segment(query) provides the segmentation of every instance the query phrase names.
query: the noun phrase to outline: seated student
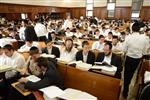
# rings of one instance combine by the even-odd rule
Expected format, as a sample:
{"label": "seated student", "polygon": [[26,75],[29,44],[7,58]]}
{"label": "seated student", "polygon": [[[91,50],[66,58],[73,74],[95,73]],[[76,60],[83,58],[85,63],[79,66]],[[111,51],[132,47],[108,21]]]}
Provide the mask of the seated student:
{"label": "seated student", "polygon": [[104,45],[104,41],[105,39],[103,35],[100,35],[99,37],[99,41],[94,42],[92,45],[92,50],[97,50],[101,52],[102,50],[103,52]]}
{"label": "seated student", "polygon": [[78,38],[81,38],[83,34],[80,32],[79,28],[76,28],[76,31],[74,35]]}
{"label": "seated student", "polygon": [[110,42],[106,42],[104,46],[104,52],[98,54],[96,61],[97,62],[105,62],[110,65],[113,65],[117,67],[117,70],[115,74],[115,77],[120,78],[121,78],[122,64],[121,58],[116,55],[117,54],[112,53],[112,44]]}
{"label": "seated student", "polygon": [[49,32],[48,35],[48,40],[50,40],[54,42],[60,40],[60,39],[56,37],[56,33],[53,31],[51,32]]}
{"label": "seated student", "polygon": [[9,37],[13,39],[20,40],[20,38],[18,34],[17,35],[17,30],[15,30],[12,28],[8,28],[9,34],[8,38]]}
{"label": "seated student", "polygon": [[74,34],[70,31],[69,27],[67,28],[65,33],[66,37],[72,37],[73,35]]}
{"label": "seated student", "polygon": [[122,50],[122,45],[119,41],[118,36],[113,36],[112,43],[112,51],[115,52],[121,52]]}
{"label": "seated student", "polygon": [[61,49],[60,54],[60,58],[62,58],[62,59],[71,61],[75,60],[75,56],[77,51],[77,49],[73,47],[73,40],[69,38],[68,37],[65,41],[65,42],[64,46],[65,44],[64,48]]}
{"label": "seated student", "polygon": [[53,42],[50,40],[49,39],[46,43],[46,47],[42,50],[42,53],[50,54],[55,55],[56,58],[59,58],[60,57],[60,53],[59,48],[58,48],[54,46],[53,47]]}
{"label": "seated student", "polygon": [[92,51],[88,50],[90,49],[89,44],[89,42],[88,41],[84,41],[83,40],[82,45],[83,50],[81,50],[76,53],[76,61],[82,60],[84,62],[90,64],[94,64],[95,59],[95,55]]}
{"label": "seated student", "polygon": [[107,41],[108,41],[112,42],[113,37],[113,33],[111,32],[110,31],[105,39]]}
{"label": "seated student", "polygon": [[25,64],[23,69],[19,70],[20,74],[23,75],[34,75],[39,76],[40,75],[38,67],[36,69],[35,63],[36,59],[40,57],[39,49],[36,47],[34,46],[30,48],[29,53],[30,55],[27,60]]}
{"label": "seated student", "polygon": [[[40,69],[41,76],[38,77],[42,79],[41,80],[36,82],[32,82],[23,77],[17,81],[21,82],[19,83],[23,83],[25,84],[25,88],[30,90],[34,90],[35,91],[40,89],[43,88],[53,85],[54,85],[62,89],[63,89],[63,83],[58,72],[56,68],[53,64],[54,63],[49,62],[47,58],[42,57],[38,57],[40,58],[37,58],[35,62],[38,65],[35,67],[40,67],[37,69]],[[22,95],[18,93],[19,92],[12,89],[9,94],[9,99],[7,100],[19,100],[19,99],[23,100],[27,100],[30,98],[25,97]],[[32,98],[31,100],[35,99],[36,98]],[[33,97],[32,93],[30,96],[32,95]]]}
{"label": "seated student", "polygon": [[40,67],[38,68],[41,74],[41,76],[38,76],[42,79],[41,80],[37,82],[33,82],[29,81],[25,78],[23,78],[19,79],[19,82],[24,83],[25,83],[25,88],[33,90],[37,90],[51,85],[55,85],[59,87],[59,88],[63,88],[63,87],[62,83],[63,84],[61,79],[56,68],[52,62],[48,61],[48,59],[43,57],[38,57],[40,58],[37,58],[35,62],[37,65],[36,67]]}
{"label": "seated student", "polygon": [[38,43],[39,42],[34,42],[31,40],[26,40],[24,45],[19,48],[18,51],[21,52],[28,52],[32,46],[35,46],[39,48],[40,50],[40,47]]}
{"label": "seated student", "polygon": [[[23,56],[15,51],[12,46],[13,45],[8,44],[3,47],[5,55],[6,55],[5,63],[3,64],[10,66],[12,66],[14,68],[22,68],[24,66],[25,62],[25,60]],[[6,79],[13,77],[16,73],[15,72],[17,71],[12,70],[14,71],[7,71],[5,74]]]}

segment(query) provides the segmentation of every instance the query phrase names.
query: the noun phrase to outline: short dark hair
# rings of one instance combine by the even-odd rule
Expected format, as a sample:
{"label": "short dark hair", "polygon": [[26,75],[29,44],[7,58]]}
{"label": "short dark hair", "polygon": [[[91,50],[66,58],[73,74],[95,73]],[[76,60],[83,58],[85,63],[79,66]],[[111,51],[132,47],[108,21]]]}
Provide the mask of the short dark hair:
{"label": "short dark hair", "polygon": [[101,36],[100,34],[99,39],[104,38],[105,38],[102,34]]}
{"label": "short dark hair", "polygon": [[40,53],[39,52],[39,49],[37,47],[33,46],[32,46],[29,51],[30,56],[31,55]]}
{"label": "short dark hair", "polygon": [[83,41],[82,43],[82,47],[84,47],[84,45],[89,45],[89,42],[87,41]]}
{"label": "short dark hair", "polygon": [[140,30],[140,26],[138,22],[135,22],[132,27],[132,31],[135,32],[139,32]]}
{"label": "short dark hair", "polygon": [[40,58],[37,58],[35,62],[37,63],[38,67],[40,67],[41,69],[42,66],[46,68],[48,68],[48,59],[43,57],[38,57]]}
{"label": "short dark hair", "polygon": [[44,43],[48,44],[49,42],[53,42],[52,41],[51,39],[48,40]]}
{"label": "short dark hair", "polygon": [[7,44],[2,48],[5,49],[10,50],[8,51],[14,50],[13,46],[9,44]]}
{"label": "short dark hair", "polygon": [[72,41],[73,44],[73,42],[72,38],[68,38],[65,40],[65,44],[67,41]]}
{"label": "short dark hair", "polygon": [[105,46],[108,45],[110,50],[112,49],[112,44],[109,42],[105,42]]}
{"label": "short dark hair", "polygon": [[146,32],[150,31],[150,28],[147,28],[145,32]]}
{"label": "short dark hair", "polygon": [[107,33],[113,35],[113,34],[110,30],[110,32]]}
{"label": "short dark hair", "polygon": [[118,39],[118,36],[113,36],[113,39]]}

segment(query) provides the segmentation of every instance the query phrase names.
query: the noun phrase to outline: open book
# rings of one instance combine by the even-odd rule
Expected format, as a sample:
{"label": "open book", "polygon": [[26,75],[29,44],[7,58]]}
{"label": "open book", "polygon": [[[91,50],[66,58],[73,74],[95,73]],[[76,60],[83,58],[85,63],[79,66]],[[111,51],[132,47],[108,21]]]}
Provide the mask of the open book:
{"label": "open book", "polygon": [[67,64],[73,60],[61,58],[56,58],[59,63]]}
{"label": "open book", "polygon": [[94,96],[92,96],[92,95],[82,91],[70,88],[69,88],[65,90],[64,91],[59,88],[55,86],[51,86],[47,87],[39,90],[43,92],[44,92],[44,99],[47,100],[57,100],[57,98],[59,98],[65,100],[96,100],[98,99]]}
{"label": "open book", "polygon": [[100,70],[101,73],[112,75],[116,75],[115,74],[117,70],[117,67],[112,65],[110,65],[106,63],[99,62],[95,62],[95,65],[90,68],[91,71],[94,70],[92,71],[96,70]]}
{"label": "open book", "polygon": [[70,88],[67,89],[63,91],[65,92],[65,93],[59,96],[58,97],[65,100],[97,100],[97,97],[94,96],[86,92],[85,92],[78,90]]}
{"label": "open book", "polygon": [[59,88],[55,86],[51,86],[44,88],[40,89],[40,91],[41,91],[45,94],[43,95],[45,100],[55,100],[55,98],[59,96],[64,94],[65,92]]}
{"label": "open book", "polygon": [[53,55],[44,53],[39,56],[47,58],[50,57],[51,58],[55,58],[55,55]]}
{"label": "open book", "polygon": [[4,65],[0,65],[0,72],[3,72],[8,71],[13,69],[13,67],[12,66]]}

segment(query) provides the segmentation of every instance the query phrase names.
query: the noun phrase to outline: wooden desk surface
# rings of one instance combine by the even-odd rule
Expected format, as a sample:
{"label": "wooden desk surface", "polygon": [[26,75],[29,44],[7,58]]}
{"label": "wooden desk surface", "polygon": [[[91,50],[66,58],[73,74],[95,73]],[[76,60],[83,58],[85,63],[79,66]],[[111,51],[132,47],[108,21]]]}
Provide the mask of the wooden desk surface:
{"label": "wooden desk surface", "polygon": [[58,70],[60,73],[62,77],[63,75],[64,83],[65,88],[70,88],[79,89],[79,90],[87,92],[97,97],[98,99],[99,100],[119,100],[121,85],[120,87],[120,82],[121,80],[119,79],[104,75],[100,74],[92,73],[94,72],[83,71],[66,65],[62,64],[58,64]]}
{"label": "wooden desk surface", "polygon": [[17,90],[23,95],[26,96],[32,93],[31,91],[24,92],[20,90],[20,89],[15,86],[16,85],[20,83],[18,82],[13,83],[11,84],[12,86],[13,87]]}

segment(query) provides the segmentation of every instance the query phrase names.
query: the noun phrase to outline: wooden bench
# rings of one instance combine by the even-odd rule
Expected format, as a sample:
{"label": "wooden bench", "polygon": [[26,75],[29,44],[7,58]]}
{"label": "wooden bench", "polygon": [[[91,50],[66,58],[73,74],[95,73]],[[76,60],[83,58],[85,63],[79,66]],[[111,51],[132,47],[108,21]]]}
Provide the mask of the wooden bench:
{"label": "wooden bench", "polygon": [[79,89],[79,90],[87,92],[97,97],[98,99],[99,100],[119,100],[121,86],[120,83],[121,80],[116,78],[105,75],[93,73],[94,72],[83,71],[66,65],[60,64],[58,66],[58,70],[60,73],[62,77],[63,75],[64,83],[65,88],[70,88]]}

